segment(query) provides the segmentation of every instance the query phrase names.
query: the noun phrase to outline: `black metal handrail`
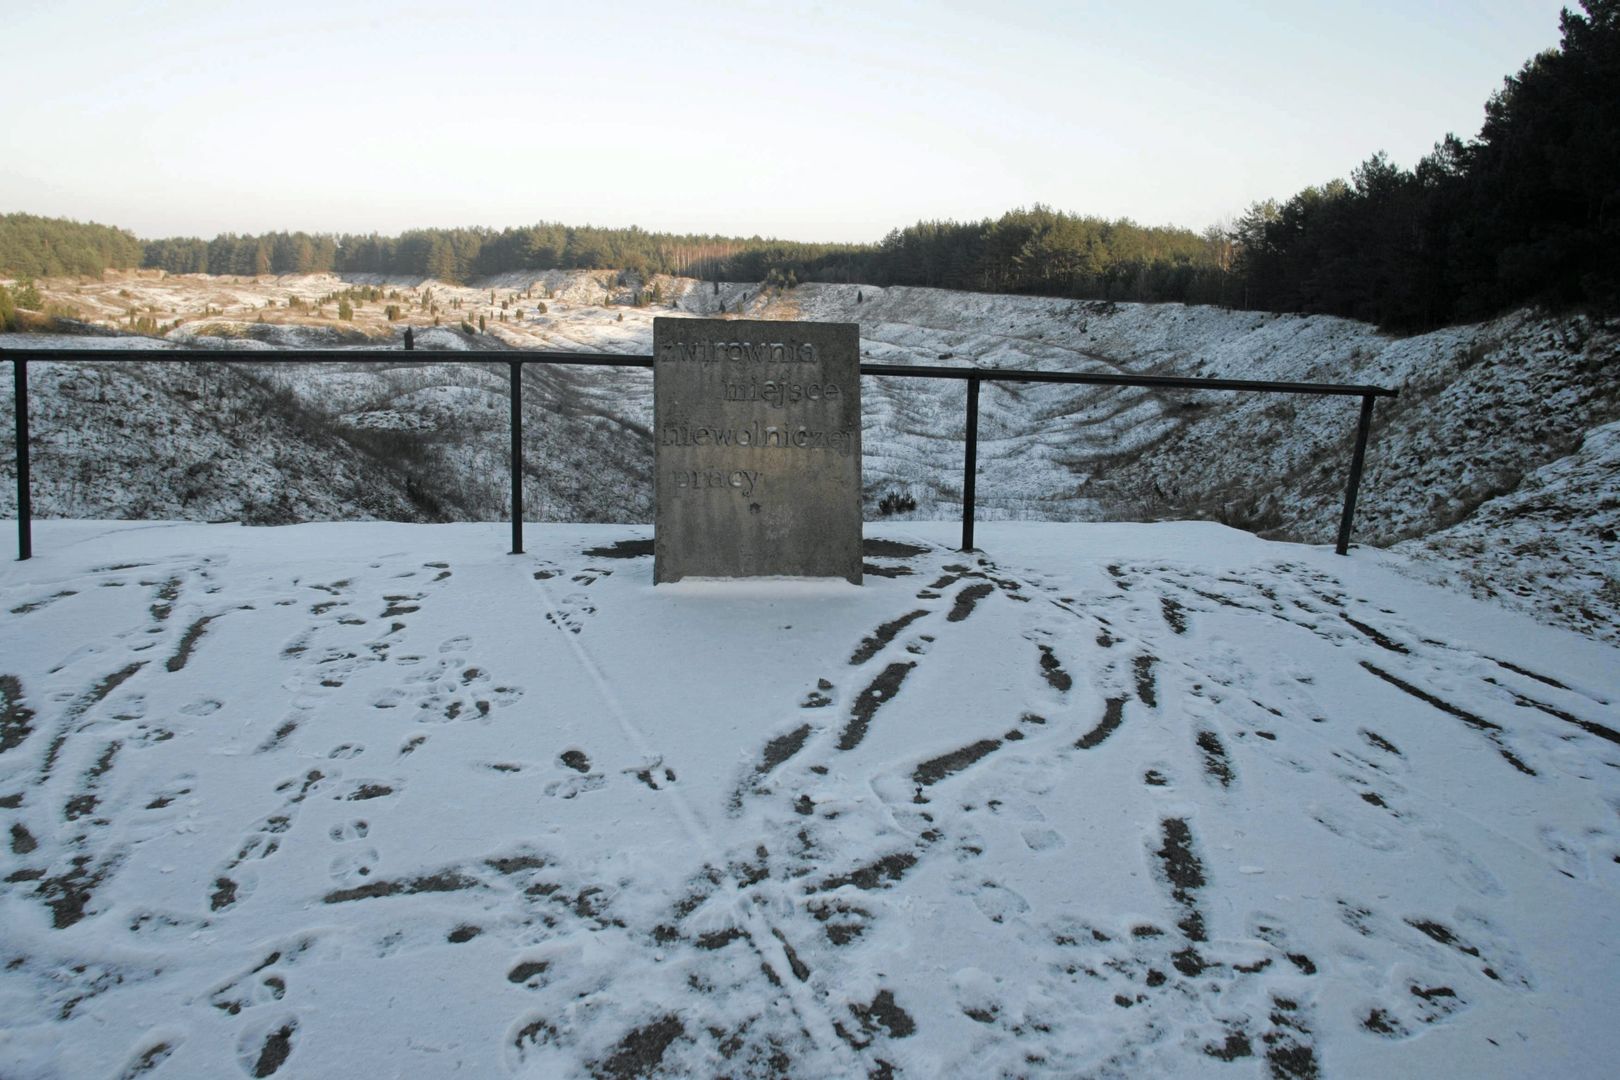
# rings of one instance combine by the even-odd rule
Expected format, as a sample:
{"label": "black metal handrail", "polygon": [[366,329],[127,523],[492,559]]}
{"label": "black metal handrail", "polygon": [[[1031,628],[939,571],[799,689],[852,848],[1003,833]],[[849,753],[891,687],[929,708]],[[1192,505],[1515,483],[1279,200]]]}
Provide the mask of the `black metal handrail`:
{"label": "black metal handrail", "polygon": [[[507,363],[509,373],[512,554],[523,554],[522,443],[522,366],[529,363],[653,368],[653,356],[559,351],[504,353],[417,349],[370,349],[257,353],[234,350],[177,350],[30,349],[0,348],[0,361],[10,360],[14,366],[19,561],[32,555],[27,365],[29,361],[164,362],[231,360],[261,364],[398,363],[407,351],[412,362]],[[965,380],[966,384],[962,551],[973,551],[980,383],[988,382],[1077,384],[1361,397],[1361,410],[1335,551],[1340,555],[1348,554],[1352,524],[1376,398],[1397,396],[1397,390],[1374,386],[1104,373],[1074,373],[972,366],[926,366],[861,363],[859,373],[865,376]]]}

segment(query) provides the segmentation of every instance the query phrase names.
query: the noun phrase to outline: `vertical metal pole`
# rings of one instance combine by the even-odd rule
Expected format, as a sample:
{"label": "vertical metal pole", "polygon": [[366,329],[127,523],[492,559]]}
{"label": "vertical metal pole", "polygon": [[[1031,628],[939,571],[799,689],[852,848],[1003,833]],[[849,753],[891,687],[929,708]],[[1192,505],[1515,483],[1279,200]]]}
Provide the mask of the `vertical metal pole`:
{"label": "vertical metal pole", "polygon": [[512,554],[523,554],[523,486],[522,463],[522,404],[521,383],[522,361],[509,361],[510,419],[511,441],[510,449]]}
{"label": "vertical metal pole", "polygon": [[976,375],[968,378],[965,430],[965,451],[963,493],[963,514],[961,550],[965,552],[973,550],[977,461],[977,445],[980,381]]}
{"label": "vertical metal pole", "polygon": [[18,561],[31,559],[31,490],[29,445],[30,439],[28,420],[29,416],[26,360],[19,356],[13,356],[14,376],[14,398],[17,483],[18,539]]}
{"label": "vertical metal pole", "polygon": [[1356,442],[1347,486],[1345,504],[1337,538],[1336,553],[1343,556],[1348,554],[1353,519],[1373,412],[1375,397],[1363,394]]}

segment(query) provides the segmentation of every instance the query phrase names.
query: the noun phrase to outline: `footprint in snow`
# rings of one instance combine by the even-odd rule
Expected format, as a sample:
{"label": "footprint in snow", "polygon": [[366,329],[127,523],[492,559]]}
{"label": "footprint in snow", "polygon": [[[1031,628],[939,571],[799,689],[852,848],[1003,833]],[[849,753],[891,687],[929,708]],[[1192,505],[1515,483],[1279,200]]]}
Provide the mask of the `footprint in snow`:
{"label": "footprint in snow", "polygon": [[576,775],[550,782],[543,789],[545,796],[572,799],[583,793],[600,789],[606,785],[605,775],[599,773],[591,773],[583,775]]}
{"label": "footprint in snow", "polygon": [[358,819],[350,822],[333,825],[327,833],[332,841],[338,843],[345,843],[364,838],[369,834],[369,825],[367,821]]}
{"label": "footprint in snow", "polygon": [[349,850],[331,860],[329,877],[336,883],[344,885],[352,885],[357,884],[372,876],[376,865],[381,855],[375,847],[369,847]]}
{"label": "footprint in snow", "polygon": [[248,1077],[263,1078],[275,1075],[283,1066],[296,1048],[298,1040],[298,1022],[295,1016],[287,1015],[270,1022],[256,1024],[238,1040],[238,1064]]}
{"label": "footprint in snow", "polygon": [[1018,893],[995,882],[986,880],[982,882],[972,893],[972,901],[981,913],[993,923],[1002,924],[1008,920],[1026,914],[1030,909],[1027,900]]}

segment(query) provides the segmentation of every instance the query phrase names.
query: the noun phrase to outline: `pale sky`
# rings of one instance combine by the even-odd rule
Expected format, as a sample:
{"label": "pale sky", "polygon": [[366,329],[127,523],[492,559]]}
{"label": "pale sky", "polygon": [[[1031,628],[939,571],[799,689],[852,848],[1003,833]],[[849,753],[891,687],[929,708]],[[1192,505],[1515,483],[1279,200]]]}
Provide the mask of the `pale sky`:
{"label": "pale sky", "polygon": [[1560,0],[1119,0],[932,2],[756,0],[392,4],[294,0],[178,2],[0,1],[0,59],[7,113],[0,130],[0,209],[119,224],[145,237],[287,230],[394,233],[418,226],[520,225],[542,220],[806,240],[871,241],[920,219],[972,220],[1039,202],[1073,212],[1201,229],[1258,201],[1343,176],[1378,149],[1410,167],[1445,134],[1477,135],[1487,97],[1536,52],[1557,46]]}

